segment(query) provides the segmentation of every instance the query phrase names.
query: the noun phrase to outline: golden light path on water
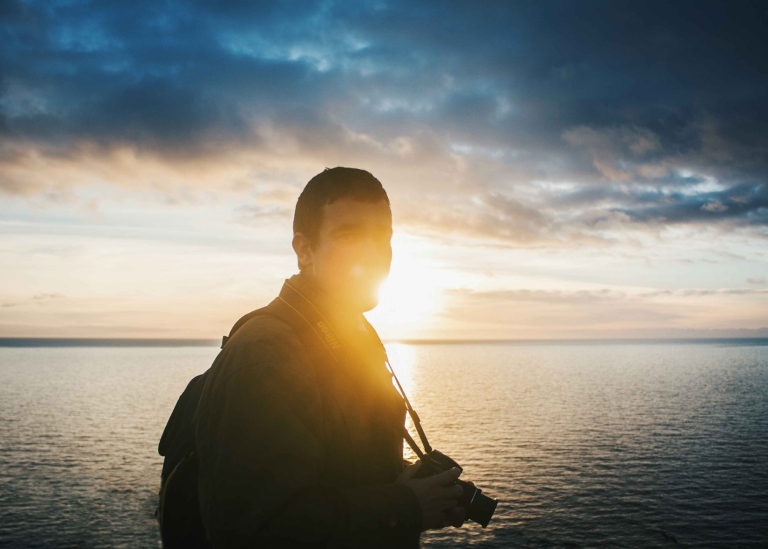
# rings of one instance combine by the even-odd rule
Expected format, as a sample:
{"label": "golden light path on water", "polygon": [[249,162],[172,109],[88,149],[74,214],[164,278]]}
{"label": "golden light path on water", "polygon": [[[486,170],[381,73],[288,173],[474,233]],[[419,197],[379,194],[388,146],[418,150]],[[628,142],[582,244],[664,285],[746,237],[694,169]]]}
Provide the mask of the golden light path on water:
{"label": "golden light path on water", "polygon": [[[414,408],[418,408],[413,398],[415,388],[414,383],[414,371],[416,364],[417,357],[413,346],[408,344],[400,343],[387,343],[386,346],[388,357],[393,370],[401,386]],[[406,424],[409,431],[417,442],[419,439],[417,433],[413,425],[412,419],[408,416]],[[416,456],[411,448],[406,445],[404,447],[404,458],[411,460],[415,460]]]}

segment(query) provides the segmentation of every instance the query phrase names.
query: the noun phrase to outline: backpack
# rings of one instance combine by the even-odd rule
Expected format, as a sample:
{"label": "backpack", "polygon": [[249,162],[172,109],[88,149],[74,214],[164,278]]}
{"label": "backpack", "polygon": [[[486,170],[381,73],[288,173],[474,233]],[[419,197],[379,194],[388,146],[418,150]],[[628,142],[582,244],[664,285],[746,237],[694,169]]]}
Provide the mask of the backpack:
{"label": "backpack", "polygon": [[[207,540],[200,512],[197,487],[198,481],[198,464],[192,419],[194,415],[210,370],[196,376],[190,381],[178,400],[167,423],[158,446],[158,453],[164,457],[158,506],[155,513],[160,529],[162,545],[164,549],[209,549],[210,545]],[[265,307],[247,314],[236,323],[228,336],[223,336],[221,348],[223,349],[229,339],[246,322],[255,316],[269,314]]]}
{"label": "backpack", "polygon": [[163,549],[205,549],[209,548],[201,518],[197,490],[198,467],[192,418],[194,414],[209,371],[194,377],[189,383],[177,402],[169,419],[158,446],[158,452],[165,457],[161,477],[161,487],[156,515],[159,523]]}

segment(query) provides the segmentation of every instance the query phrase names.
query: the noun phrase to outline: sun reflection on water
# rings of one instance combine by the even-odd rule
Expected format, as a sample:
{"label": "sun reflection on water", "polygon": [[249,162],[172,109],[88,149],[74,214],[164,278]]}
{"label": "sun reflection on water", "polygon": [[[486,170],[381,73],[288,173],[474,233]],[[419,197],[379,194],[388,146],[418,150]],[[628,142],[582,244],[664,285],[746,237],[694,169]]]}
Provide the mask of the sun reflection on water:
{"label": "sun reflection on water", "polygon": [[414,380],[413,380],[416,357],[413,346],[402,343],[392,342],[385,345],[390,364],[399,381],[409,398],[414,389]]}
{"label": "sun reflection on water", "polygon": [[[416,353],[412,345],[393,342],[385,345],[391,366],[408,398],[415,407],[413,400],[413,396],[415,388],[414,380],[415,366],[417,358]],[[406,444],[404,447],[404,458],[414,462],[417,458],[410,447]],[[406,422],[406,427],[414,438],[414,440],[419,440],[410,415]]]}

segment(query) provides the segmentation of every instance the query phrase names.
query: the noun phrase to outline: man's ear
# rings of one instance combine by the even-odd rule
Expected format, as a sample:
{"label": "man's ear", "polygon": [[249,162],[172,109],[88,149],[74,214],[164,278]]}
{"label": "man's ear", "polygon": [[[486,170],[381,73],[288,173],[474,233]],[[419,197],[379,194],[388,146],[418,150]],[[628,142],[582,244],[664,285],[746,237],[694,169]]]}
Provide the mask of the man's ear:
{"label": "man's ear", "polygon": [[310,241],[303,233],[295,233],[292,242],[292,246],[296,254],[298,263],[299,270],[302,271],[312,265],[312,257]]}

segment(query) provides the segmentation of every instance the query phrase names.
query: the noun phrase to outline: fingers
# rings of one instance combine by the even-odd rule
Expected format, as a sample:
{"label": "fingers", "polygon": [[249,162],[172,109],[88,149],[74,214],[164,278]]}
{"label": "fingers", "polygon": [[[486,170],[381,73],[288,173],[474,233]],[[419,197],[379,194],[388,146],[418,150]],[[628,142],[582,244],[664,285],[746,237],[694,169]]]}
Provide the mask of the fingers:
{"label": "fingers", "polygon": [[423,522],[423,529],[443,528],[451,524],[454,519],[449,513],[458,506],[458,501],[456,499],[431,498],[422,502]]}
{"label": "fingers", "polygon": [[462,526],[466,518],[465,513],[465,509],[462,507],[455,507],[448,511],[448,522],[454,527],[458,528]]}
{"label": "fingers", "polygon": [[451,525],[459,527],[464,523],[464,510],[458,507],[458,502],[464,494],[463,488],[455,483],[462,471],[456,467],[429,477],[419,479],[413,478],[421,463],[406,468],[397,479],[411,488],[418,499],[422,509],[423,521],[423,530],[435,528],[443,528]]}
{"label": "fingers", "polygon": [[446,511],[450,510],[454,508],[458,505],[458,501],[454,499],[445,499],[440,501],[440,510],[442,511]]}
{"label": "fingers", "polygon": [[398,477],[396,482],[405,482],[414,478],[421,466],[421,461],[417,460],[414,464],[410,465],[403,470]]}
{"label": "fingers", "polygon": [[440,498],[447,499],[456,499],[460,498],[463,494],[463,487],[456,485],[451,485],[446,487],[442,488],[435,492],[436,496]]}
{"label": "fingers", "polygon": [[450,526],[457,528],[461,527],[465,521],[465,511],[462,507],[454,506],[449,509],[444,510],[440,513],[439,517],[434,525],[430,529],[441,529]]}
{"label": "fingers", "polygon": [[453,484],[460,477],[461,471],[455,467],[445,471],[437,474],[427,478],[428,482],[432,485],[439,486],[444,486]]}

